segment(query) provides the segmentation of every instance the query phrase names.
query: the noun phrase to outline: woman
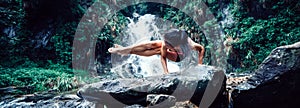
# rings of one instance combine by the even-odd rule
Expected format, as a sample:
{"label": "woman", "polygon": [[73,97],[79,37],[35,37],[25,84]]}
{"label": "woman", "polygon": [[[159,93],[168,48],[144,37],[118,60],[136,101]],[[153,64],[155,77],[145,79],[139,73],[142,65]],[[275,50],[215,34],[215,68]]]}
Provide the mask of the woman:
{"label": "woman", "polygon": [[189,49],[191,49],[195,50],[199,52],[198,59],[198,64],[202,64],[205,49],[202,45],[195,43],[192,39],[188,37],[184,30],[172,29],[163,35],[164,40],[161,40],[146,42],[135,45],[124,47],[117,45],[114,47],[108,49],[109,52],[112,53],[123,55],[128,54],[134,54],[142,56],[162,55],[161,56],[161,62],[163,66],[164,71],[166,74],[169,73],[167,67],[166,58],[170,60],[175,62],[179,62],[185,58],[188,54],[186,54],[190,52]]}

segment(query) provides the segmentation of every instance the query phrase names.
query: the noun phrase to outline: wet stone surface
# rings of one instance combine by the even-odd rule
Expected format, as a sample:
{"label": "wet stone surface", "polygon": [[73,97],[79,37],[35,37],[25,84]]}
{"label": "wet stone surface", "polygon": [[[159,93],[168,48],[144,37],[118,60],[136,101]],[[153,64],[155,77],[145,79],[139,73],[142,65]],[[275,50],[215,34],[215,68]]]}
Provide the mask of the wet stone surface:
{"label": "wet stone surface", "polygon": [[[211,101],[212,106],[217,107],[226,106],[227,103],[225,89],[225,76],[224,72],[220,70],[215,67],[202,65],[204,66],[199,66],[193,69],[189,69],[185,72],[181,73],[172,73],[172,74],[156,76],[143,78],[132,78],[128,79],[124,78],[104,81],[88,85],[79,90],[80,96],[87,100],[98,103],[102,103],[108,106],[113,107],[122,107],[130,105],[138,104],[147,107],[151,102],[147,104],[147,96],[152,95],[162,95],[158,98],[163,98],[163,96],[167,96],[166,100],[171,102],[169,104],[174,103],[172,98],[173,97],[178,101],[185,101],[190,100],[193,104],[199,105],[202,98],[205,97],[204,93],[207,88],[209,92],[210,91],[216,90],[214,94],[209,96],[214,98],[208,101]],[[152,105],[160,102],[154,102],[154,100]],[[171,98],[166,95],[171,95],[173,96]]]}
{"label": "wet stone surface", "polygon": [[53,94],[40,94],[38,95],[30,95],[22,96],[17,98],[13,97],[6,97],[6,99],[2,100],[0,103],[1,108],[31,108],[33,107],[38,108],[36,107],[43,108],[53,108],[70,107],[87,108],[94,107],[95,105],[94,103],[81,99],[77,96],[73,94],[71,94],[56,96]]}

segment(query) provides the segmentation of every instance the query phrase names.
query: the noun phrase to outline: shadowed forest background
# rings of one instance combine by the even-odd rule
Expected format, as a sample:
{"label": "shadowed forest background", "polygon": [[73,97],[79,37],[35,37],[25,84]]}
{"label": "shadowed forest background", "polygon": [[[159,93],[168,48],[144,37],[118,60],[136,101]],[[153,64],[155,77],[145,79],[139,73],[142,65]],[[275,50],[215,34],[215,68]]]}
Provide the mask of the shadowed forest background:
{"label": "shadowed forest background", "polygon": [[[68,91],[76,89],[84,82],[91,82],[91,80],[77,78],[72,69],[72,47],[75,33],[78,25],[82,17],[95,0],[2,0],[0,3],[0,69],[0,88],[9,87],[15,87],[26,88],[25,90],[12,92],[12,94],[20,94],[33,93],[39,91],[56,90],[60,92]],[[108,64],[111,55],[106,52],[108,48],[112,46],[114,42],[114,37],[122,35],[122,30],[129,22],[128,17],[133,18],[132,13],[137,13],[141,15],[148,14],[152,14],[164,19],[174,22],[177,26],[185,29],[193,40],[204,45],[208,50],[212,43],[208,43],[203,37],[210,38],[202,33],[202,30],[208,31],[215,26],[220,26],[227,40],[233,39],[228,43],[230,47],[227,56],[227,73],[237,73],[250,72],[257,68],[260,63],[265,59],[273,49],[279,46],[291,44],[300,41],[300,2],[297,0],[202,0],[212,13],[192,4],[188,4],[183,8],[194,10],[203,16],[211,14],[215,16],[218,22],[227,21],[227,23],[212,23],[215,21],[207,21],[200,25],[202,29],[189,17],[178,9],[161,4],[151,3],[143,3],[128,7],[116,13],[108,22],[97,36],[98,40],[96,44],[96,60],[95,64],[104,64],[100,66]],[[109,67],[97,67],[95,71],[102,75],[109,75],[113,73],[107,71]],[[214,60],[206,53],[204,63],[208,65]],[[111,0],[109,3],[115,3],[115,5],[122,5],[121,0]],[[172,3],[186,2],[180,0],[168,0]],[[99,7],[108,7],[107,3],[103,2]],[[83,43],[87,37],[83,37],[82,39]],[[89,49],[81,49],[87,52]],[[107,8],[107,11],[112,11]]]}

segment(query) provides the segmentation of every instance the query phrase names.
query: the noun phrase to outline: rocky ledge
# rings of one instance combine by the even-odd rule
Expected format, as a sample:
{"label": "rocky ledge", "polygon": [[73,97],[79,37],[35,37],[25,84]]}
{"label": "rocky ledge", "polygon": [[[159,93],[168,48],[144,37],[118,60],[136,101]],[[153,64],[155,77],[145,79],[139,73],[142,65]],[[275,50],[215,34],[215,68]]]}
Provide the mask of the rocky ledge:
{"label": "rocky ledge", "polygon": [[78,108],[82,107],[86,108],[95,107],[95,104],[91,102],[89,102],[80,98],[76,95],[70,94],[66,95],[62,95],[56,96],[58,94],[46,93],[39,93],[41,94],[24,95],[26,96],[14,97],[10,96],[2,97],[0,104],[0,107],[3,108],[67,108],[74,108],[74,107]]}
{"label": "rocky ledge", "polygon": [[[206,107],[210,106],[213,107],[226,107],[228,102],[226,99],[227,98],[225,88],[226,84],[225,83],[225,75],[223,71],[215,67],[202,65],[204,66],[197,66],[180,73],[174,73],[166,75],[160,76],[154,76],[143,78],[117,79],[104,81],[88,85],[82,88],[79,92],[80,97],[92,102],[96,103],[101,106],[104,105],[111,107],[123,107],[137,104],[146,107],[146,106],[151,107],[170,107],[175,106],[176,102],[190,101],[197,106],[201,106]],[[200,101],[206,102],[200,104]]]}

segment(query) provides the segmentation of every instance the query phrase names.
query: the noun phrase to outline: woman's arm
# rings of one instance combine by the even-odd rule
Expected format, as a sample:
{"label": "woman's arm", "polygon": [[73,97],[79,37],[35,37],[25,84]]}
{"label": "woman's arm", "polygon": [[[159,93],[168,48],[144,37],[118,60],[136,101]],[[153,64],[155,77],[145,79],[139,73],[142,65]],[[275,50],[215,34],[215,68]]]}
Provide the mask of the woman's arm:
{"label": "woman's arm", "polygon": [[168,74],[169,73],[167,68],[166,55],[166,51],[167,51],[165,46],[163,43],[161,50],[161,61],[164,71],[165,74]]}
{"label": "woman's arm", "polygon": [[198,56],[198,64],[203,64],[203,59],[205,51],[205,49],[202,45],[198,44],[194,44],[196,45],[194,46],[196,50],[198,50],[199,55]]}
{"label": "woman's arm", "polygon": [[192,43],[190,43],[192,47],[193,50],[197,50],[199,54],[198,55],[198,64],[203,64],[203,59],[205,51],[205,48],[201,45],[197,43],[196,43],[190,39],[190,42]]}

